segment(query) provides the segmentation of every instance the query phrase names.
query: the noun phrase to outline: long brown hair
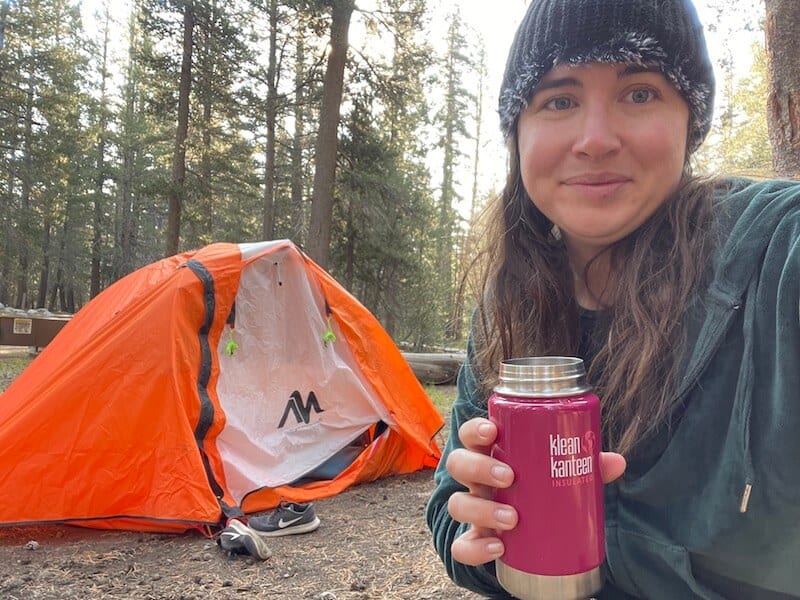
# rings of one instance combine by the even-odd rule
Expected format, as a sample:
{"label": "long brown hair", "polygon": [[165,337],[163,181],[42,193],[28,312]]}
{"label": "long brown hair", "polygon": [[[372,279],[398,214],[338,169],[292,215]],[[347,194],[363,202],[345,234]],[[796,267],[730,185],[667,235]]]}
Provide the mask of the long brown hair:
{"label": "long brown hair", "polygon": [[[707,274],[713,242],[713,181],[693,177],[688,166],[676,190],[641,227],[609,248],[612,274],[617,283],[614,301],[608,309],[609,332],[591,365],[588,378],[602,399],[604,434],[610,449],[627,454],[638,442],[667,422],[674,405],[677,377],[685,335],[682,322],[691,301]],[[505,188],[485,214],[485,270],[475,326],[477,366],[485,393],[497,383],[499,361],[510,358],[535,355],[574,354],[578,346],[578,307],[575,299],[574,280],[564,244],[552,223],[535,207],[522,186],[516,138],[512,133],[509,142],[509,173]]]}

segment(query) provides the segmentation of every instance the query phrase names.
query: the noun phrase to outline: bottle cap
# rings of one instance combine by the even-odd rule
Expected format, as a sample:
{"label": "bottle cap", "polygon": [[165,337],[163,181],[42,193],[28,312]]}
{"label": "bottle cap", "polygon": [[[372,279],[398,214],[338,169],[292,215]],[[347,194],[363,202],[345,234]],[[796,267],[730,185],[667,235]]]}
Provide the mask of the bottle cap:
{"label": "bottle cap", "polygon": [[530,357],[506,360],[501,362],[499,374],[499,383],[493,390],[499,394],[534,397],[557,397],[575,395],[588,392],[592,389],[585,381],[585,367],[582,359],[574,357],[552,356]]}

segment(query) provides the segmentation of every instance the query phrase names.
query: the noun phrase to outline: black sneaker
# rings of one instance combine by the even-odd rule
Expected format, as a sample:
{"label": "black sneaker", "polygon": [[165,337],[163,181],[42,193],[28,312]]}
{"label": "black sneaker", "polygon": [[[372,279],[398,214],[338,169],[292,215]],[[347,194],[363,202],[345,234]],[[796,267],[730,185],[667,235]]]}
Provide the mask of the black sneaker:
{"label": "black sneaker", "polygon": [[265,541],[247,525],[236,519],[230,519],[228,526],[221,531],[217,539],[218,545],[225,551],[231,554],[249,554],[261,560],[266,560],[271,556],[271,552]]}
{"label": "black sneaker", "polygon": [[268,537],[274,537],[311,532],[319,528],[320,520],[315,514],[312,503],[287,503],[281,502],[275,510],[267,515],[251,517],[248,522],[250,528],[261,536]]}

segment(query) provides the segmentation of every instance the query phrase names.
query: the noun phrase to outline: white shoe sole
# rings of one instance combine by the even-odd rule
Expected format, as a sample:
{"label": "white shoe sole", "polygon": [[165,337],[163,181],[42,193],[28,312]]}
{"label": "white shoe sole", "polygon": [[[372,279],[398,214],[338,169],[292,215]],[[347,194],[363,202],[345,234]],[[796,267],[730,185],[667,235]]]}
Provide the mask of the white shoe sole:
{"label": "white shoe sole", "polygon": [[264,560],[269,559],[272,553],[266,543],[257,532],[240,521],[232,518],[227,527],[232,529],[239,533],[242,537],[242,543],[251,555],[259,559]]}
{"label": "white shoe sole", "polygon": [[318,528],[320,524],[319,518],[315,516],[314,520],[303,524],[289,526],[285,528],[272,531],[264,531],[253,528],[249,530],[256,532],[259,536],[267,538],[306,533],[312,532]]}

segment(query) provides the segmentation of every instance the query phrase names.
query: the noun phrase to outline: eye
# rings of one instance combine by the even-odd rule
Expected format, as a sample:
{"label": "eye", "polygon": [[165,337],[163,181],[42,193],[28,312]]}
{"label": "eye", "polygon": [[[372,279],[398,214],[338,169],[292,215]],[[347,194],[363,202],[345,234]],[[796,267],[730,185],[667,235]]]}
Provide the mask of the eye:
{"label": "eye", "polygon": [[657,96],[656,92],[650,88],[637,88],[626,94],[626,99],[637,104],[644,104],[656,98]]}
{"label": "eye", "polygon": [[564,96],[560,96],[551,99],[544,104],[544,108],[550,110],[560,111],[567,110],[574,107],[574,102],[568,97]]}

